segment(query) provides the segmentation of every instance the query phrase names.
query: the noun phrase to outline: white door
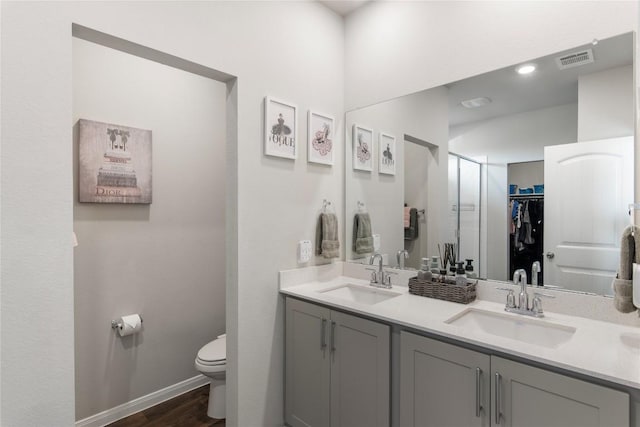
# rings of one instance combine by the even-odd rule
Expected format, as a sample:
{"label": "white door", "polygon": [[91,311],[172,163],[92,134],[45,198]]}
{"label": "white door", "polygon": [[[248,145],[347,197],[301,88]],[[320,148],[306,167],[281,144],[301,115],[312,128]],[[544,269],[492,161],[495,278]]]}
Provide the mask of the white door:
{"label": "white door", "polygon": [[633,137],[618,138],[544,147],[545,206],[544,211],[544,283],[588,292],[611,294],[610,285],[619,264],[619,249],[621,233],[629,223],[628,205],[633,202],[634,168]]}

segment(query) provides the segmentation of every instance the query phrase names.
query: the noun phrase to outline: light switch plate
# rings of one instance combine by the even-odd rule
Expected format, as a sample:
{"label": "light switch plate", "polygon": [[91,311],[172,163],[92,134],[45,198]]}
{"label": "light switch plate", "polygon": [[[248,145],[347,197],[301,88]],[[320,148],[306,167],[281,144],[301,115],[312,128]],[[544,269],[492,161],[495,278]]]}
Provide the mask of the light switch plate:
{"label": "light switch plate", "polygon": [[301,240],[298,244],[298,263],[305,263],[310,261],[312,254],[312,246],[310,240]]}
{"label": "light switch plate", "polygon": [[379,234],[373,234],[372,237],[373,237],[373,241],[374,251],[377,252],[380,250],[381,244],[381,238]]}

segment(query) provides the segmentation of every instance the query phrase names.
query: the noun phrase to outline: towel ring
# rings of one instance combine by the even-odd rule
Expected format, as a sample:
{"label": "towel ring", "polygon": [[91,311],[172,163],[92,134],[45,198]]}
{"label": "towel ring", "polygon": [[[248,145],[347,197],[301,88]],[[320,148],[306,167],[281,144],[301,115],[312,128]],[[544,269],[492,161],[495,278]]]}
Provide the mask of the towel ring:
{"label": "towel ring", "polygon": [[326,199],[323,199],[323,203],[322,212],[325,213],[327,212],[327,207],[331,206],[332,204],[331,202]]}

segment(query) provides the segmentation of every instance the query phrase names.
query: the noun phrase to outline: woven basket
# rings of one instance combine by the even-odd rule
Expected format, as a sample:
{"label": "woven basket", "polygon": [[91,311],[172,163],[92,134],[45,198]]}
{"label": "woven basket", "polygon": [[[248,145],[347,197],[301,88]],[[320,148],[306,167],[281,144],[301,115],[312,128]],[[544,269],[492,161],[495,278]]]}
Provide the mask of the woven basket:
{"label": "woven basket", "polygon": [[411,278],[409,281],[409,292],[415,295],[444,300],[458,303],[467,304],[475,300],[476,298],[476,285],[477,281],[469,282],[467,286],[464,286],[453,284],[432,282],[415,278]]}

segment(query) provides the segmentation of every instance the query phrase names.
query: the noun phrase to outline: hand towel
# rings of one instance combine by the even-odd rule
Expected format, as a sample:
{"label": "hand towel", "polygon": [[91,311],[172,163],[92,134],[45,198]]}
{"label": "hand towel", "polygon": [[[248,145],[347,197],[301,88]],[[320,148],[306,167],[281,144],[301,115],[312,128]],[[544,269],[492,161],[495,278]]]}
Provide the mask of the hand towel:
{"label": "hand towel", "polygon": [[340,247],[338,235],[338,221],[336,215],[332,213],[322,213],[319,217],[316,230],[316,234],[317,254],[322,256],[327,259],[336,258],[340,256],[339,249]]}
{"label": "hand towel", "polygon": [[371,221],[368,213],[359,213],[354,216],[353,237],[353,249],[356,254],[365,254],[374,252],[374,247],[371,229]]}
{"label": "hand towel", "polygon": [[405,206],[404,209],[404,228],[406,228],[410,227],[410,214],[411,208]]}
{"label": "hand towel", "polygon": [[418,213],[416,208],[410,208],[410,223],[409,227],[405,227],[404,232],[404,240],[414,240],[418,238]]}
{"label": "hand towel", "polygon": [[613,281],[612,286],[614,293],[614,305],[617,310],[623,313],[628,313],[638,310],[633,304],[633,285],[632,278],[634,262],[640,262],[640,228],[632,225],[626,228],[623,233],[621,238],[620,253],[620,265],[617,276]]}

